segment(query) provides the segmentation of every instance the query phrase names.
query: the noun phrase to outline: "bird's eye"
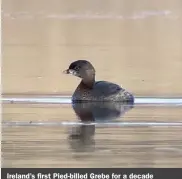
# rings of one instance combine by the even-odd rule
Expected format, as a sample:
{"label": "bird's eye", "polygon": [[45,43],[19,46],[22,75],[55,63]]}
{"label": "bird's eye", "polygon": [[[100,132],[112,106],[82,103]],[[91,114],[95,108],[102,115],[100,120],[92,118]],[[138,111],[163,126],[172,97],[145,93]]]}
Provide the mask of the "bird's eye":
{"label": "bird's eye", "polygon": [[76,65],[75,70],[78,71],[79,69],[78,65],[77,67]]}

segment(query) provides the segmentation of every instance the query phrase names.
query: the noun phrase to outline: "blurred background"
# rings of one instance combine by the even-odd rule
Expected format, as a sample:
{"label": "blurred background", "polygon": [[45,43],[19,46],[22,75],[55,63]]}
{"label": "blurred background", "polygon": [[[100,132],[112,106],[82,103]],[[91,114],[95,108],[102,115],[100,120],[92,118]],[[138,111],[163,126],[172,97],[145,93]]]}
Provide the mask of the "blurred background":
{"label": "blurred background", "polygon": [[71,94],[79,83],[79,79],[62,74],[62,71],[68,67],[70,63],[78,59],[87,59],[92,63],[96,69],[97,79],[112,81],[121,85],[136,95],[163,96],[180,96],[182,92],[181,78],[182,74],[182,35],[181,31],[182,27],[182,2],[179,0],[119,0],[79,0],[75,1],[69,0],[2,0],[2,22],[3,34],[2,38],[3,44],[3,64],[2,73],[3,93],[48,93]]}
{"label": "blurred background", "polygon": [[[3,96],[22,94],[33,94],[45,95],[50,94],[71,95],[81,79],[71,76],[62,74],[63,70],[67,69],[70,63],[78,59],[87,59],[93,64],[96,70],[96,79],[111,81],[120,85],[137,96],[170,97],[182,97],[182,0],[176,0],[55,0],[2,0],[2,76]],[[118,119],[119,123],[105,126],[83,126],[71,126],[69,122],[75,124],[79,117],[78,112],[85,112],[90,119],[96,120],[95,106],[81,106],[72,108],[71,104],[12,104],[2,103],[2,167],[9,167],[182,167],[182,134],[181,120],[182,113],[181,106],[133,106],[129,109],[121,106],[107,106],[103,109]],[[129,124],[122,126],[122,121]]]}

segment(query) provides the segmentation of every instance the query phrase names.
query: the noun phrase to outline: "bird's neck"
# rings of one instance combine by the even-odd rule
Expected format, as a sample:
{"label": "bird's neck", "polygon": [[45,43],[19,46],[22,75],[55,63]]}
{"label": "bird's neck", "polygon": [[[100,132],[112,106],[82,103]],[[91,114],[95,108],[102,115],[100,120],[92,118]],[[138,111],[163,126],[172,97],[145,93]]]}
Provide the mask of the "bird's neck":
{"label": "bird's neck", "polygon": [[81,84],[82,84],[89,88],[93,88],[95,81],[95,75],[87,77],[86,77],[82,79]]}

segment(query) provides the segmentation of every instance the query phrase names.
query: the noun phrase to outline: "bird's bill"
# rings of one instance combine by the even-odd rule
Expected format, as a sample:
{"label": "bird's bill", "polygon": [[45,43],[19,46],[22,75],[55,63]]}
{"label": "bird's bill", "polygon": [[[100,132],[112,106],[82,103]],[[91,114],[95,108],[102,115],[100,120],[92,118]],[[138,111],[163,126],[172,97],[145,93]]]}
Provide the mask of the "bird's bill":
{"label": "bird's bill", "polygon": [[75,75],[77,73],[73,70],[69,69],[65,70],[62,72],[65,74],[70,74]]}

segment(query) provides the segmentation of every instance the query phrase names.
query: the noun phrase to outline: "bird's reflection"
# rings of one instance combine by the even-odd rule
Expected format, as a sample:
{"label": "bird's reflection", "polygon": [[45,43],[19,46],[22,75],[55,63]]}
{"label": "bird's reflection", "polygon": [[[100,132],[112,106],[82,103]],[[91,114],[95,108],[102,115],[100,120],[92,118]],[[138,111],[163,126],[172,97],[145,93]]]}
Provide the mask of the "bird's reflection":
{"label": "bird's reflection", "polygon": [[[73,127],[71,135],[69,136],[69,140],[71,148],[75,150],[77,152],[90,151],[94,151],[95,147],[95,142],[93,137],[95,133],[95,126],[92,122],[105,122],[115,119],[120,118],[128,111],[132,109],[134,107],[133,103],[128,104],[121,103],[101,102],[93,102],[89,103],[73,103],[72,106],[75,112],[78,117],[83,123],[82,125]],[[88,126],[88,122],[91,122],[91,123]]]}

